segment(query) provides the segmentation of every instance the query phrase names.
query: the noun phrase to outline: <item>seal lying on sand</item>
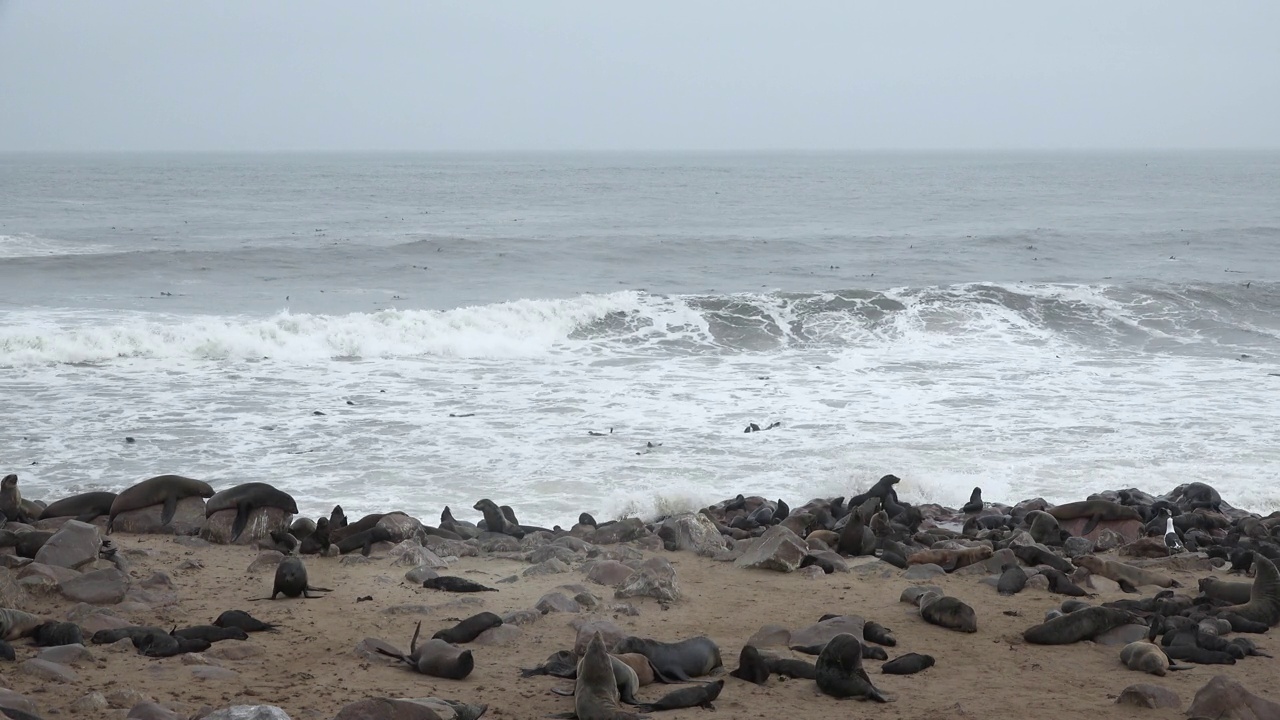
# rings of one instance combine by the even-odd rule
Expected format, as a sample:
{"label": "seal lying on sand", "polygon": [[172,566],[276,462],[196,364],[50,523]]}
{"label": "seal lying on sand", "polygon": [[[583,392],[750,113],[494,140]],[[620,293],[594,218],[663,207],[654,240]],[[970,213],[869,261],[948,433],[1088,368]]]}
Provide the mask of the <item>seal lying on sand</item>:
{"label": "seal lying on sand", "polygon": [[1093,555],[1082,555],[1074,559],[1075,564],[1086,569],[1090,572],[1110,579],[1118,583],[1127,591],[1134,591],[1139,586],[1152,585],[1167,588],[1171,587],[1177,588],[1182,586],[1170,576],[1114,561],[1105,560]]}
{"label": "seal lying on sand", "polygon": [[1255,558],[1255,578],[1251,588],[1249,602],[1221,608],[1217,611],[1218,616],[1232,614],[1256,623],[1264,623],[1270,627],[1280,624],[1280,573],[1273,562],[1264,556],[1258,554]]}
{"label": "seal lying on sand", "polygon": [[379,653],[399,659],[421,674],[449,679],[464,679],[474,669],[474,660],[470,650],[462,650],[442,640],[432,639],[419,646],[417,642],[422,624],[418,622],[411,640],[411,650],[408,655],[393,653],[381,648],[375,648]]}
{"label": "seal lying on sand", "polygon": [[715,710],[713,702],[719,695],[724,685],[724,679],[691,687],[683,688],[669,693],[653,703],[644,703],[638,706],[638,710],[645,712],[672,710],[693,707],[700,707],[711,710]]}
{"label": "seal lying on sand", "polygon": [[722,664],[719,647],[705,635],[674,643],[669,643],[631,636],[619,641],[612,650],[614,654],[637,653],[648,658],[654,670],[655,679],[665,683],[689,682],[693,677],[706,675]]}
{"label": "seal lying on sand", "polygon": [[1107,631],[1125,624],[1145,624],[1140,617],[1131,612],[1114,608],[1098,607],[1089,607],[1057,617],[1030,628],[1023,632],[1024,640],[1033,644],[1052,645],[1069,644],[1085,640],[1090,640]]}
{"label": "seal lying on sand", "polygon": [[577,666],[577,675],[574,687],[574,713],[578,720],[631,720],[639,716],[621,710],[619,703],[621,697],[618,687],[613,660],[606,649],[601,635],[597,630],[588,644],[586,651]]}

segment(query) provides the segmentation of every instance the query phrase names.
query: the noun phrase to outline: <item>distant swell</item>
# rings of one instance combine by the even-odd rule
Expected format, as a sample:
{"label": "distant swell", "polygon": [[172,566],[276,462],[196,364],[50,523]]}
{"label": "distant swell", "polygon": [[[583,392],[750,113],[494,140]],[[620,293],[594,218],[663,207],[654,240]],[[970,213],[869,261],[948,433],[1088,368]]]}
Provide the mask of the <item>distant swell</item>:
{"label": "distant swell", "polygon": [[1118,286],[974,284],[934,288],[670,297],[627,292],[554,300],[526,300],[442,311],[394,310],[333,316],[281,313],[266,318],[23,310],[6,313],[0,333],[0,366],[108,362],[122,358],[209,360],[251,360],[267,358],[289,362],[313,362],[336,358],[407,358],[427,356],[478,358],[529,357],[560,351],[680,354],[767,352],[782,349],[834,349],[855,346],[911,351],[913,347],[1019,344],[1046,345],[1066,343],[1102,348],[1164,352],[1200,347],[1221,351],[1266,352],[1280,337],[1280,284],[1225,284],[1132,289]]}

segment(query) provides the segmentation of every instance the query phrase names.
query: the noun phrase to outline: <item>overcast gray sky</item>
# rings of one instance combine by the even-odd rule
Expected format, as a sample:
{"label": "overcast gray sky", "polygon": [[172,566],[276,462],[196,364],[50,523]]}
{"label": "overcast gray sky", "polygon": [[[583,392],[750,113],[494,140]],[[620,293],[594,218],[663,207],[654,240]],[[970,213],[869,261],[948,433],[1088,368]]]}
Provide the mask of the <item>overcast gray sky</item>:
{"label": "overcast gray sky", "polygon": [[934,2],[573,1],[99,0],[0,0],[0,150],[352,150],[1184,148],[1280,146],[1280,1]]}

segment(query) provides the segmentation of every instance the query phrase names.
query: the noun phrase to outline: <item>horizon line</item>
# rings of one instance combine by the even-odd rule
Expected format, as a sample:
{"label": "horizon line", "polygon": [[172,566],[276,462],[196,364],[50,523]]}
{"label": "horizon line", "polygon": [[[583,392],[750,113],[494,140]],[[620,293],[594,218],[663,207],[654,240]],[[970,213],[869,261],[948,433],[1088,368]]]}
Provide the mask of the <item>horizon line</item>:
{"label": "horizon line", "polygon": [[18,149],[0,148],[1,155],[115,155],[138,154],[225,155],[390,154],[455,155],[553,155],[630,154],[639,155],[684,154],[726,155],[739,154],[916,154],[931,153],[954,154],[1022,154],[1045,153],[1069,154],[1106,153],[1158,153],[1273,152],[1280,151],[1279,144],[1272,146],[1161,146],[1139,147],[1096,146],[1031,147],[918,147],[852,148],[736,148],[726,149],[704,148],[507,148],[485,149],[365,148],[318,148],[296,149],[285,148],[199,149],[159,148],[141,149],[134,148],[120,149]]}

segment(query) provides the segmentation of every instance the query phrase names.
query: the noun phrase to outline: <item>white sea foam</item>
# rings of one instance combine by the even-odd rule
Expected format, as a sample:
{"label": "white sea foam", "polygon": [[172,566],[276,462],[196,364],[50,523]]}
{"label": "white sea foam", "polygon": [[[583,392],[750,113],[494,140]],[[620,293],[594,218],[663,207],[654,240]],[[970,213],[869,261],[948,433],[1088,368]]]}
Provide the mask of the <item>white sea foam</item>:
{"label": "white sea foam", "polygon": [[44,257],[68,255],[97,254],[111,251],[112,247],[104,245],[79,245],[62,241],[25,234],[12,235],[0,234],[0,259],[9,258]]}

